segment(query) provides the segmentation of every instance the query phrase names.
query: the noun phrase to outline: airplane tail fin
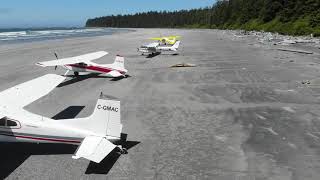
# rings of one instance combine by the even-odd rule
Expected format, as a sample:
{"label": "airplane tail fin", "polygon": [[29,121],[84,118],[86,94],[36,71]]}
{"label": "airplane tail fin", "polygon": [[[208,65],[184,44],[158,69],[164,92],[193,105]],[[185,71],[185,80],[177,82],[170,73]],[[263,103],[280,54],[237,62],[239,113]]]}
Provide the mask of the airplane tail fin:
{"label": "airplane tail fin", "polygon": [[176,41],[176,43],[171,47],[176,50],[179,48],[180,42],[181,41]]}
{"label": "airplane tail fin", "polygon": [[121,136],[122,126],[120,118],[120,101],[116,100],[112,100],[108,98],[111,98],[102,94],[101,94],[96,104],[94,111],[91,116],[89,116],[90,121],[90,125],[88,126],[95,126],[90,128],[91,129],[95,132],[99,134],[99,135],[106,136],[120,137]]}
{"label": "airplane tail fin", "polygon": [[124,57],[123,57],[119,55],[117,55],[113,64],[113,65],[117,67],[124,68]]}

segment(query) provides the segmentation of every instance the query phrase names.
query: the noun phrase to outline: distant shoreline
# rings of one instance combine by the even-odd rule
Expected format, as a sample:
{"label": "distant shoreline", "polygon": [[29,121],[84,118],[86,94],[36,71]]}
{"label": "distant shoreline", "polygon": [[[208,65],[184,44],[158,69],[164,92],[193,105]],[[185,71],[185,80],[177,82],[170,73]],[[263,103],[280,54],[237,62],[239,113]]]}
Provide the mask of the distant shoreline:
{"label": "distant shoreline", "polygon": [[91,27],[75,28],[59,28],[56,27],[52,28],[12,28],[0,29],[0,44],[22,43],[26,42],[41,41],[45,40],[66,39],[80,37],[90,37],[99,36],[110,35],[121,32],[128,32],[133,30],[126,29],[120,28],[122,29],[112,28],[103,28],[99,27],[95,28]]}

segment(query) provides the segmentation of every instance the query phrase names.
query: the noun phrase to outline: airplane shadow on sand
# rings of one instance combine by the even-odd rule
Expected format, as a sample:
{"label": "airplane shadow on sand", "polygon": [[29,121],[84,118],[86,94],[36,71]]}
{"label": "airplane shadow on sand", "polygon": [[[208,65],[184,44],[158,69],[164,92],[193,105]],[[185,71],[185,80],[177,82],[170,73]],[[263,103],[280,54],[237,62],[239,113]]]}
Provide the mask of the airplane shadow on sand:
{"label": "airplane shadow on sand", "polygon": [[152,58],[157,56],[161,54],[163,56],[175,56],[179,55],[179,53],[169,54],[162,53],[158,52],[159,53],[155,53],[147,55],[146,58]]}
{"label": "airplane shadow on sand", "polygon": [[[70,160],[72,160],[71,156],[76,151],[78,147],[77,145],[59,144],[44,144],[22,143],[0,143],[0,154],[1,152],[0,165],[1,168],[0,173],[0,179],[3,179],[7,177],[26,160],[32,155],[53,155],[66,154],[70,154]],[[83,173],[88,174],[108,174],[108,173],[114,165],[120,156],[116,148],[103,160],[99,164],[94,162],[90,162],[87,168],[87,170]],[[128,149],[128,150],[141,142],[135,141],[125,141],[122,145]]]}
{"label": "airplane shadow on sand", "polygon": [[73,145],[55,144],[43,144],[21,143],[0,143],[0,154],[1,152],[0,165],[1,168],[0,173],[0,179],[3,179],[10,175],[10,174],[26,160],[32,155],[41,155],[64,154],[72,154],[76,151],[77,147],[77,146]]}
{"label": "airplane shadow on sand", "polygon": [[118,81],[125,78],[132,77],[129,75],[125,75],[125,77],[118,77],[114,78],[110,77],[102,76],[99,74],[89,74],[85,75],[81,75],[77,76],[71,75],[67,75],[67,77],[71,77],[72,79],[65,81],[59,84],[57,87],[61,87],[76,83],[90,78],[106,78],[111,80],[109,81]]}
{"label": "airplane shadow on sand", "polygon": [[152,58],[157,56],[161,54],[162,53],[159,52],[155,53],[149,54],[145,57],[148,58]]}
{"label": "airplane shadow on sand", "polygon": [[[78,147],[77,145],[59,144],[51,144],[17,143],[12,143],[4,142],[0,144],[0,179],[3,179],[7,177],[26,160],[32,155],[49,155],[70,154],[70,160],[73,153],[74,154]],[[106,174],[109,172],[120,156],[116,148],[100,163],[90,162],[85,173],[86,174]],[[84,107],[85,106],[70,106],[65,109],[56,115],[51,118],[58,120],[61,119],[73,118],[77,116]],[[122,140],[117,143],[121,145],[128,150],[141,142],[135,141],[126,141],[127,134],[122,133],[121,138]]]}

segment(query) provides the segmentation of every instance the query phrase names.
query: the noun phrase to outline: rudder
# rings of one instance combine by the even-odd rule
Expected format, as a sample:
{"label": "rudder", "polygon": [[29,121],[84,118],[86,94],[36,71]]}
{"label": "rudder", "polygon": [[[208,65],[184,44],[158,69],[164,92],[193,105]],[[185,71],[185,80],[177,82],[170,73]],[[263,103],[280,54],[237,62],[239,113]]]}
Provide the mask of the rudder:
{"label": "rudder", "polygon": [[93,114],[89,117],[91,122],[96,124],[95,125],[95,132],[104,136],[106,135],[108,136],[119,137],[121,136],[122,126],[120,116],[120,101],[116,100],[112,100],[107,96],[101,95],[96,104]]}
{"label": "rudder", "polygon": [[172,47],[172,48],[177,49],[179,48],[180,42],[181,41],[176,41],[176,42]]}
{"label": "rudder", "polygon": [[113,64],[114,65],[121,68],[124,68],[124,57],[123,57],[119,55],[117,55]]}

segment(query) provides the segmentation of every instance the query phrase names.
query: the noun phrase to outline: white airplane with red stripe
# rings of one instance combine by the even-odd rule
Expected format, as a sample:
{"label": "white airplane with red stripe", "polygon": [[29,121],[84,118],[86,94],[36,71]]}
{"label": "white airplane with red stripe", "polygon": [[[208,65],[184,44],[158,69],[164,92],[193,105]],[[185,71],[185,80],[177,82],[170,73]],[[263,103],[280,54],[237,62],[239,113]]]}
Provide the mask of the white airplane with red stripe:
{"label": "white airplane with red stripe", "polygon": [[49,93],[58,85],[65,80],[66,77],[53,74],[48,74],[43,76],[21,84],[0,92],[0,141],[5,142],[18,142],[41,143],[59,143],[79,145],[78,149],[73,157],[74,159],[83,158],[99,163],[112,151],[117,148],[119,153],[126,153],[126,149],[122,147],[123,139],[121,138],[122,126],[120,119],[120,101],[116,100],[112,100],[108,97],[101,95],[96,104],[94,111],[89,117],[71,119],[55,120],[28,111],[23,108],[24,107]]}
{"label": "white airplane with red stripe", "polygon": [[75,76],[79,76],[79,72],[86,72],[98,74],[102,74],[108,77],[125,77],[128,71],[125,69],[124,64],[124,57],[117,55],[113,64],[99,64],[92,62],[92,61],[100,58],[108,54],[107,52],[103,51],[97,51],[99,52],[90,53],[78,56],[60,59],[56,56],[58,58],[55,60],[40,62],[39,62],[35,64],[44,67],[56,66],[61,66],[68,70],[69,71],[73,71]]}

